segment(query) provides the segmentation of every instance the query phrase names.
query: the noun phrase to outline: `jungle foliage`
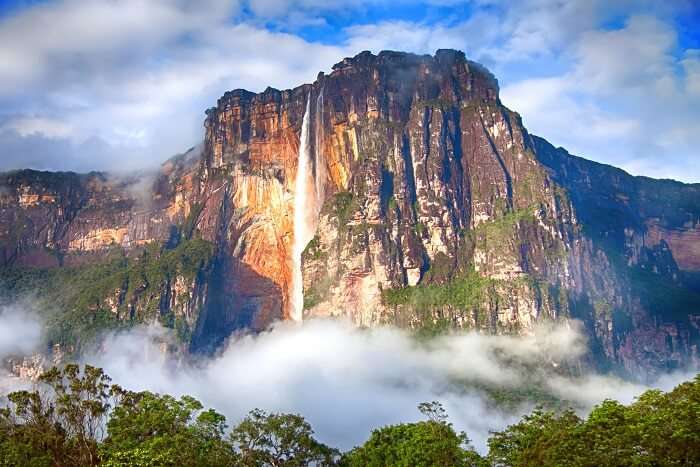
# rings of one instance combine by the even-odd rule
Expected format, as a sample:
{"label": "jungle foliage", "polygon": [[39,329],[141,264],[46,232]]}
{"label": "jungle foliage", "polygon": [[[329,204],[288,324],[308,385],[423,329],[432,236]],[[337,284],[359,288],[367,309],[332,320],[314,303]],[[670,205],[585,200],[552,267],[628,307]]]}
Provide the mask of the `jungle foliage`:
{"label": "jungle foliage", "polygon": [[605,400],[584,419],[569,409],[554,411],[536,410],[502,431],[493,432],[488,442],[488,453],[482,456],[473,449],[466,434],[456,432],[440,402],[421,403],[418,408],[426,420],[382,427],[374,430],[366,442],[345,453],[324,444],[316,439],[311,425],[299,414],[269,413],[256,408],[230,430],[224,416],[189,396],[179,398],[148,392],[133,392],[118,386],[98,367],[72,365],[45,371],[36,390],[21,390],[7,395],[0,411],[0,465],[5,466],[247,466],[425,466],[700,466],[700,375],[666,393],[656,390],[647,391],[631,404],[625,405],[613,400]]}

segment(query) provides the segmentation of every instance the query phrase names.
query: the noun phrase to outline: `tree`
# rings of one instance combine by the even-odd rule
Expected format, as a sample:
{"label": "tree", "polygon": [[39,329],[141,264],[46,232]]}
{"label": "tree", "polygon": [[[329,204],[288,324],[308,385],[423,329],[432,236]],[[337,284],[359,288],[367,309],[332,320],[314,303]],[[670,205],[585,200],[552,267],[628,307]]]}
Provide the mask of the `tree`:
{"label": "tree", "polygon": [[586,419],[581,419],[569,409],[559,414],[538,410],[501,432],[493,433],[489,441],[489,458],[494,465],[513,466],[535,466],[546,465],[569,466],[596,466],[605,465],[628,466],[683,466],[700,465],[700,374],[692,381],[681,384],[668,394],[655,390],[646,391],[632,404],[625,406],[614,400],[606,400],[594,408]]}
{"label": "tree", "polygon": [[0,455],[1,465],[15,465],[40,466],[61,465],[60,460],[66,457],[64,452],[65,432],[53,422],[53,412],[46,407],[37,392],[19,391],[13,393],[8,396],[9,407],[0,409]]}
{"label": "tree", "polygon": [[418,409],[429,421],[433,421],[439,423],[446,423],[448,418],[446,411],[443,407],[441,403],[437,401],[433,401],[431,402],[423,402],[418,405]]}
{"label": "tree", "polygon": [[[562,436],[566,436],[580,425],[581,420],[576,414],[569,410],[557,415],[550,411],[544,411],[538,408],[531,414],[526,416],[519,422],[508,427],[505,431],[493,433],[488,441],[489,451],[488,459],[495,465],[514,466],[525,466],[558,465],[547,463],[552,461],[552,450],[558,452],[556,448],[561,441]],[[564,459],[556,459],[561,463]]]}
{"label": "tree", "polygon": [[301,415],[293,414],[269,414],[259,409],[255,409],[232,431],[230,438],[233,445],[240,456],[241,465],[248,466],[259,466],[286,467],[306,466],[312,464],[320,466],[334,465],[334,461],[339,455],[338,451],[319,442],[313,437],[314,433],[310,425]]}
{"label": "tree", "polygon": [[446,412],[440,403],[435,401],[428,403],[422,403],[417,407],[429,420],[415,423],[409,423],[387,426],[373,431],[368,441],[363,445],[352,450],[343,457],[342,464],[349,467],[376,467],[393,466],[397,467],[444,466],[475,466],[484,465],[483,460],[469,445],[469,440],[465,433],[456,433],[447,420]]}
{"label": "tree", "polygon": [[40,379],[43,391],[17,391],[8,395],[9,406],[0,411],[0,431],[3,435],[0,445],[0,453],[8,465],[23,465],[90,466],[98,464],[98,442],[112,403],[112,397],[117,386],[110,386],[110,378],[100,369],[86,365],[81,372],[79,366],[70,364],[63,369],[53,368],[42,375]]}
{"label": "tree", "polygon": [[680,384],[670,392],[666,393],[656,390],[645,391],[627,410],[627,421],[634,429],[634,437],[637,441],[637,449],[649,458],[661,465],[700,465],[700,374],[694,380]]}
{"label": "tree", "polygon": [[140,467],[163,466],[219,466],[236,465],[236,457],[231,447],[223,437],[226,426],[225,417],[211,409],[204,411],[201,403],[192,397],[184,396],[178,400],[168,395],[160,395],[147,392],[124,392],[120,396],[120,404],[115,408],[107,425],[108,435],[99,450],[105,466],[136,466]]}
{"label": "tree", "polygon": [[63,467],[103,465],[149,467],[174,466],[254,466],[287,467],[340,465],[349,467],[424,466],[556,466],[569,467],[610,465],[621,466],[683,466],[700,465],[700,375],[667,393],[655,390],[645,392],[633,403],[626,406],[614,400],[603,401],[583,420],[571,410],[557,412],[538,410],[489,438],[489,455],[485,460],[471,448],[466,434],[455,432],[442,405],[436,401],[419,404],[418,409],[426,417],[425,421],[388,426],[374,430],[367,441],[339,458],[339,452],[317,441],[309,423],[297,414],[269,414],[256,408],[226,437],[226,418],[188,395],[180,398],[146,392],[131,392],[113,384],[100,368],[67,365],[64,369],[51,369],[42,376],[38,390],[12,392],[0,406],[0,466]]}
{"label": "tree", "polygon": [[630,413],[629,408],[613,400],[605,400],[593,409],[578,431],[570,434],[570,438],[577,435],[579,442],[584,447],[580,451],[580,459],[586,461],[588,465],[615,465],[624,466],[653,465],[647,453],[641,449],[636,435],[637,431],[635,425],[629,417]]}

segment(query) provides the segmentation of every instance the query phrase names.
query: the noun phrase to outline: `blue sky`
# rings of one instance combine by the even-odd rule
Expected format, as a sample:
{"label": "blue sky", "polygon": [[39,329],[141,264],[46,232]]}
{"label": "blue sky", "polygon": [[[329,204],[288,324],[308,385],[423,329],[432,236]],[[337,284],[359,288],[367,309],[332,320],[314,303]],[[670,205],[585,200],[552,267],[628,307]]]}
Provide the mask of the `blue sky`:
{"label": "blue sky", "polygon": [[310,81],[344,57],[366,50],[396,49],[428,54],[443,46],[464,50],[469,58],[483,63],[499,78],[503,103],[522,114],[527,129],[581,156],[622,167],[632,173],[700,183],[700,3],[693,0],[524,0],[517,2],[502,0],[347,0],[341,3],[324,0],[49,0],[0,1],[0,170],[27,167],[56,170],[127,170],[152,166],[202,140],[203,111],[227,90],[241,87],[260,91],[269,85],[284,88]]}

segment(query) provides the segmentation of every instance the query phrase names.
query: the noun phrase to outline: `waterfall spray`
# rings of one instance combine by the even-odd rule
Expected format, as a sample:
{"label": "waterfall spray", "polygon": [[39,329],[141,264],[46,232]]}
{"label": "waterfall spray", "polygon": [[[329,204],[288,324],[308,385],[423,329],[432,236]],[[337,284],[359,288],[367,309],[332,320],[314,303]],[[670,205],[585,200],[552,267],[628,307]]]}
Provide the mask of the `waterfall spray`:
{"label": "waterfall spray", "polygon": [[291,318],[296,321],[302,321],[303,315],[303,286],[302,263],[302,253],[308,243],[312,238],[314,231],[312,214],[316,214],[312,206],[313,202],[313,192],[310,193],[310,188],[315,187],[310,169],[311,162],[310,151],[310,137],[309,133],[310,121],[310,110],[311,94],[309,94],[302,123],[295,187],[294,202],[294,233],[292,253],[293,257],[292,292],[292,301]]}

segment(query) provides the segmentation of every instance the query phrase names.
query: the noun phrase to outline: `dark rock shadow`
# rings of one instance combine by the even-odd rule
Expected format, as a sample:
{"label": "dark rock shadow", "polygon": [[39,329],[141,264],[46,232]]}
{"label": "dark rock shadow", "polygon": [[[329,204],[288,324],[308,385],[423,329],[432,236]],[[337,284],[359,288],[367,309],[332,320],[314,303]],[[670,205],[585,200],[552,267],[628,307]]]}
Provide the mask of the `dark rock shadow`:
{"label": "dark rock shadow", "polygon": [[250,266],[233,257],[218,257],[214,263],[208,283],[205,304],[200,314],[190,345],[191,353],[212,354],[232,335],[248,332],[259,332],[265,330],[274,322],[283,318],[283,294],[281,289],[276,283],[254,271]]}

